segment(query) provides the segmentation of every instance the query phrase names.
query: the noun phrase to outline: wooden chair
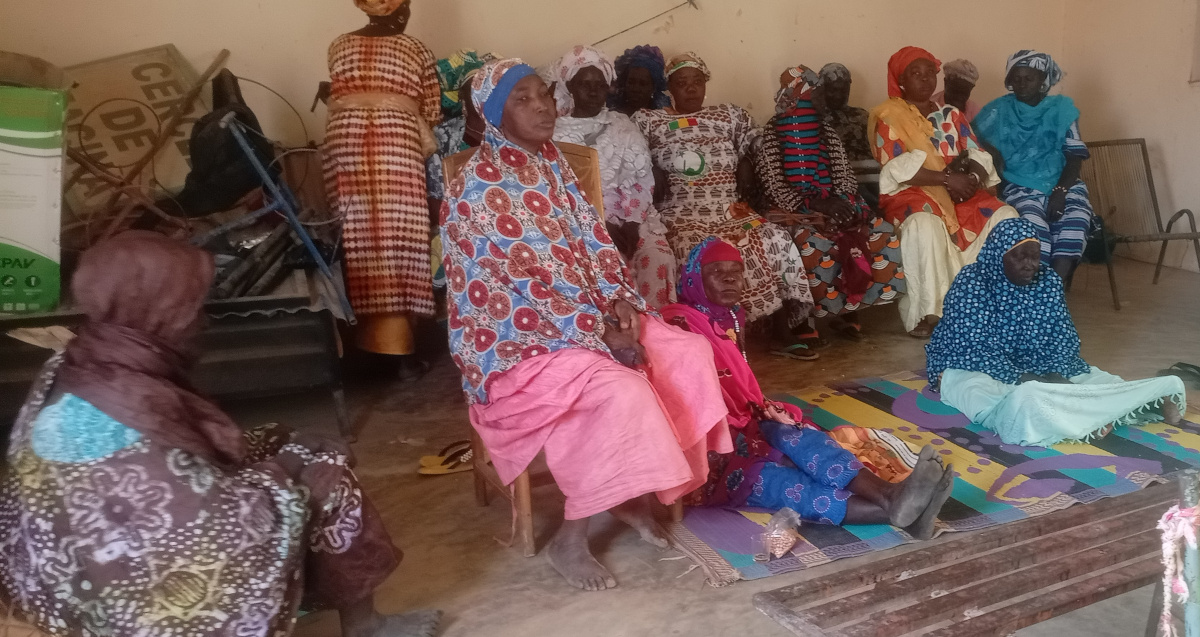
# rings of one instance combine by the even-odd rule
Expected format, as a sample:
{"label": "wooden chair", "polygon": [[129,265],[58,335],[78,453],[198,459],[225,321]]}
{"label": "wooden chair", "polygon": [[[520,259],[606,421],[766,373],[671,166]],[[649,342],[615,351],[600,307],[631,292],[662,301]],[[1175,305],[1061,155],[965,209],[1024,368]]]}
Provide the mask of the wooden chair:
{"label": "wooden chair", "polygon": [[[1164,262],[1169,240],[1192,240],[1198,261],[1200,261],[1200,236],[1192,210],[1182,209],[1173,214],[1164,226],[1160,212],[1145,140],[1138,138],[1093,142],[1087,144],[1092,157],[1082,165],[1081,177],[1087,185],[1094,211],[1103,218],[1104,230],[1101,234],[1114,308],[1120,310],[1120,306],[1110,244],[1133,244],[1161,242],[1153,282],[1157,285]],[[1173,224],[1186,216],[1191,232],[1172,232]],[[1150,254],[1142,252],[1144,260],[1149,260]],[[1142,251],[1130,248],[1135,255]]]}
{"label": "wooden chair", "polygon": [[[549,473],[532,474],[528,469],[520,474],[511,485],[505,485],[492,465],[487,451],[476,431],[472,427],[471,449],[476,501],[479,506],[487,506],[489,502],[489,487],[494,488],[509,501],[513,511],[514,526],[512,541],[520,547],[525,557],[534,557],[537,551],[532,518],[532,487],[554,483]],[[590,147],[566,143],[555,143],[576,175],[583,193],[596,209],[601,220],[604,215],[601,177],[597,152]],[[471,148],[447,157],[443,159],[443,173],[447,189],[449,185],[461,172],[477,149]],[[675,502],[670,507],[672,521],[681,521],[683,516],[682,502]]]}

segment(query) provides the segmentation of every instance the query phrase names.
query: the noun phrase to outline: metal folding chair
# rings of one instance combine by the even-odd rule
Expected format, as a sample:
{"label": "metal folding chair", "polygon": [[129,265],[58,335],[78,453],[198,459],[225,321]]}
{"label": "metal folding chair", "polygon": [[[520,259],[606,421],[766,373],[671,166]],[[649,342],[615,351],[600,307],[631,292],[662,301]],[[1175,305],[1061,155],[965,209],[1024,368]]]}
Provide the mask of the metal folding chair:
{"label": "metal folding chair", "polygon": [[[1153,282],[1157,285],[1164,262],[1169,240],[1192,240],[1198,261],[1200,261],[1200,236],[1192,210],[1182,209],[1172,215],[1164,226],[1160,211],[1145,139],[1144,138],[1088,142],[1091,158],[1082,165],[1081,177],[1088,187],[1093,208],[1103,219],[1104,229],[1101,234],[1113,300],[1114,308],[1120,311],[1120,304],[1112,259],[1111,245],[1161,242]],[[1174,224],[1186,216],[1191,232],[1172,232]]]}

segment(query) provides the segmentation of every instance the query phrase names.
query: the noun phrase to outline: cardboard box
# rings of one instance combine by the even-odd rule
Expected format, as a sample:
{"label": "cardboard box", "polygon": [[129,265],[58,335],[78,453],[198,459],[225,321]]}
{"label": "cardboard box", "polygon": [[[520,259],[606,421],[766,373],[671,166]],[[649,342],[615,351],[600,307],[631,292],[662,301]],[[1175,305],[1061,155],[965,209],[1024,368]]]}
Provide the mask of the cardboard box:
{"label": "cardboard box", "polygon": [[60,242],[66,98],[64,91],[0,86],[0,313],[33,313],[50,311],[58,305],[60,292]]}
{"label": "cardboard box", "polygon": [[[170,117],[177,104],[199,79],[195,70],[172,44],[152,48],[64,68],[65,81],[71,86],[68,116],[70,145],[113,174],[123,177],[127,169],[143,157],[159,135],[162,126]],[[171,140],[158,151],[153,162],[135,180],[135,185],[150,191],[155,198],[177,193],[182,189],[190,169],[189,141],[194,121],[211,110],[206,94],[191,104]],[[66,193],[66,203],[77,216],[85,217],[100,211],[114,192],[106,182],[85,170]],[[68,159],[67,174],[74,175],[78,167]]]}

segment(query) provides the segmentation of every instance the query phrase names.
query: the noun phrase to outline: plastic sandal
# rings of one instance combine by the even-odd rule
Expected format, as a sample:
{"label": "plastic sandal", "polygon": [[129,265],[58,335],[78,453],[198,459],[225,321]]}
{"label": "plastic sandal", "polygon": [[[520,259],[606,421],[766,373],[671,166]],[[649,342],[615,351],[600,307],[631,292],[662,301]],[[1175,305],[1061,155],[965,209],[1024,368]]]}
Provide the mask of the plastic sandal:
{"label": "plastic sandal", "polygon": [[808,361],[818,360],[821,356],[805,343],[796,343],[770,352],[771,355],[797,360]]}
{"label": "plastic sandal", "polygon": [[469,449],[471,444],[470,440],[463,440],[454,442],[442,449],[438,454],[423,456],[420,459],[420,466],[436,466],[444,463],[450,455],[460,453],[464,450]]}
{"label": "plastic sandal", "polygon": [[417,472],[421,475],[445,475],[469,471],[473,469],[472,458],[473,460],[473,451],[469,446],[447,456],[443,462],[431,466],[427,465],[421,466]]}

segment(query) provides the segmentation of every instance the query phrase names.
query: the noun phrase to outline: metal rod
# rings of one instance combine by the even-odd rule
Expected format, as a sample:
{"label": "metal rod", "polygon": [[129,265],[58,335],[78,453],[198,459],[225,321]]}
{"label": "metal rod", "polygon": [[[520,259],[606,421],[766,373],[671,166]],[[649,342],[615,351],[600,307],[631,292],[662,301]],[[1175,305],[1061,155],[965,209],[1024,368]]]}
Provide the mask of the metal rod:
{"label": "metal rod", "polygon": [[356,324],[356,319],[348,299],[335,279],[333,274],[300,221],[292,204],[293,200],[286,185],[276,182],[261,163],[242,131],[242,125],[236,118],[236,113],[231,112],[221,119],[220,125],[230,131],[263,182],[263,187],[271,194],[274,204],[279,206],[295,233],[313,258],[322,274],[337,293],[345,316],[350,324]]}
{"label": "metal rod", "polygon": [[592,44],[592,46],[597,46],[607,41],[630,31],[670,13],[685,6],[690,6],[699,10],[695,0],[688,0],[680,4],[642,21],[623,30],[609,36]]}

